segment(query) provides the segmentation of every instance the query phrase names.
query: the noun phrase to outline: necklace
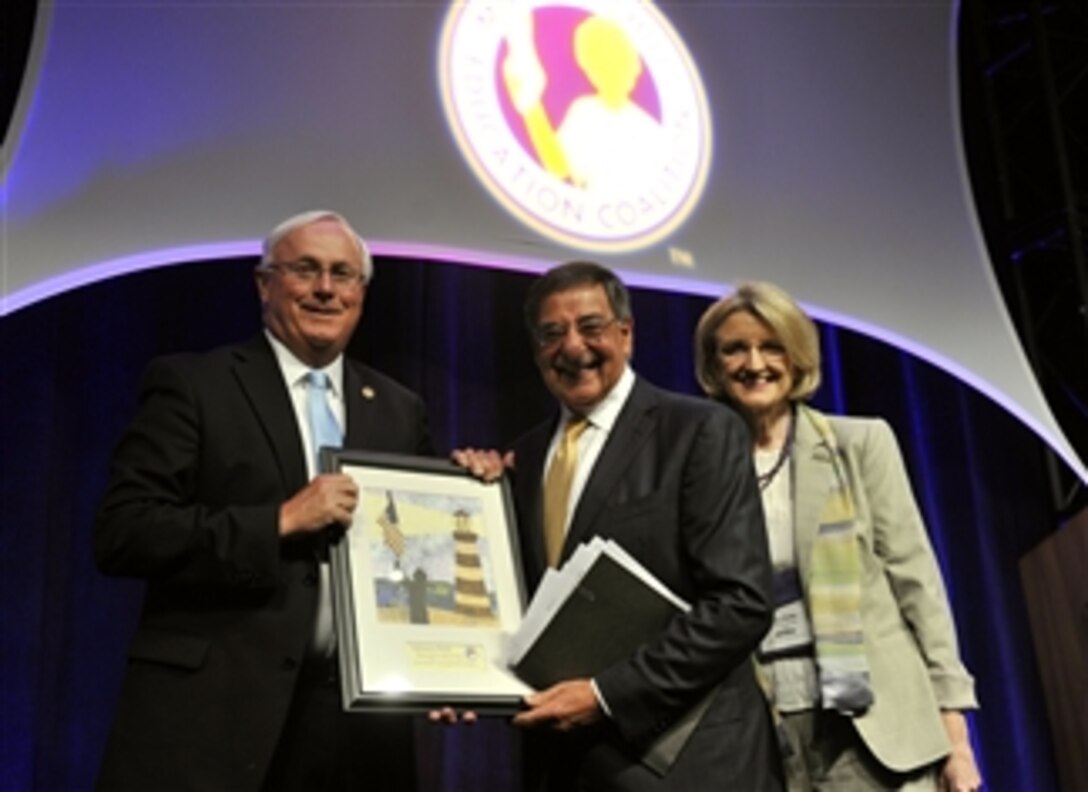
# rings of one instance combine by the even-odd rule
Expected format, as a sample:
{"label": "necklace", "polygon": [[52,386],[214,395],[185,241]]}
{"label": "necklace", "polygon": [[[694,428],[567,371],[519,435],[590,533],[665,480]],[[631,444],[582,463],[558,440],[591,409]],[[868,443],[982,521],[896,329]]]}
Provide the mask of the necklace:
{"label": "necklace", "polygon": [[791,409],[790,422],[785,441],[775,462],[769,470],[763,473],[757,475],[757,483],[761,491],[767,488],[789,458],[791,454],[794,442],[796,422],[795,415]]}

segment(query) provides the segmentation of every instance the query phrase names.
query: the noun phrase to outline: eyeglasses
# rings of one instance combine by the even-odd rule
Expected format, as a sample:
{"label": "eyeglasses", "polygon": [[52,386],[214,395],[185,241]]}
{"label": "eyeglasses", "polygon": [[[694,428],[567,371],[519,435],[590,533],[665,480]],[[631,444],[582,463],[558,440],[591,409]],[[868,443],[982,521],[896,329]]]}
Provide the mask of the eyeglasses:
{"label": "eyeglasses", "polygon": [[363,283],[364,277],[362,272],[346,264],[334,264],[326,270],[315,261],[308,259],[302,259],[297,261],[285,262],[273,262],[268,265],[269,268],[282,270],[301,283],[312,284],[318,281],[327,273],[334,286],[341,289],[353,287]]}
{"label": "eyeglasses", "polygon": [[[599,316],[588,316],[577,320],[574,325],[575,332],[585,341],[596,341],[602,338],[607,329],[621,320],[615,317],[607,318]],[[543,348],[552,347],[562,342],[567,336],[571,328],[571,324],[549,323],[538,326],[533,332],[533,336],[537,344]]]}

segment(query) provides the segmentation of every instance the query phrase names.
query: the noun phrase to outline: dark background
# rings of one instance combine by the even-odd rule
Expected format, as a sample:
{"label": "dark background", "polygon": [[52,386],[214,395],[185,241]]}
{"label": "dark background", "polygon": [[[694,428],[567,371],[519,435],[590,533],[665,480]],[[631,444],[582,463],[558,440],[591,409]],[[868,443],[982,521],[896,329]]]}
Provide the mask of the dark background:
{"label": "dark background", "polygon": [[[978,213],[999,285],[1027,356],[1056,419],[1083,462],[1088,456],[1088,117],[1088,4],[1077,0],[964,0],[959,41],[960,82],[964,142]],[[1088,506],[1085,487],[1058,462],[1049,460],[1057,510],[1067,515]]]}

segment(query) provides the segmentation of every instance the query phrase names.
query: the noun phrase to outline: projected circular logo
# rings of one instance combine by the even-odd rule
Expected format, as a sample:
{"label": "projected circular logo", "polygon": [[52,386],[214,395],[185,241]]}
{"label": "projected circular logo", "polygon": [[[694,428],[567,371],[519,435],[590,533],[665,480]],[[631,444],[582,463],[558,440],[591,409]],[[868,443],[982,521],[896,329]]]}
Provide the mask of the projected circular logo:
{"label": "projected circular logo", "polygon": [[683,223],[703,194],[711,157],[711,122],[704,91],[691,56],[665,17],[646,0],[576,0],[559,4],[469,0],[452,4],[444,25],[439,60],[439,77],[446,116],[462,154],[482,184],[507,211],[546,237],[577,248],[609,252],[635,251],[663,239]]}

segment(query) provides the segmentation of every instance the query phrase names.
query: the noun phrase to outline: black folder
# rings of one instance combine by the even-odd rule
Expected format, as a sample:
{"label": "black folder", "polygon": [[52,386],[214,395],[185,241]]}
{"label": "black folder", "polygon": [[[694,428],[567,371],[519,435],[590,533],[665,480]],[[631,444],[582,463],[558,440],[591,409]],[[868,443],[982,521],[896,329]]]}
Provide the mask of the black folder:
{"label": "black folder", "polygon": [[535,641],[513,668],[517,676],[536,689],[543,689],[563,680],[590,677],[632,653],[642,644],[654,638],[682,608],[649,585],[607,553],[600,553],[577,585],[573,589]]}
{"label": "black folder", "polygon": [[[511,667],[520,679],[539,691],[563,680],[590,677],[632,653],[642,644],[655,638],[676,614],[683,612],[683,607],[646,582],[608,553],[600,552],[582,578],[521,658]],[[641,755],[641,762],[658,775],[665,775],[718,691],[715,687],[654,741]]]}

